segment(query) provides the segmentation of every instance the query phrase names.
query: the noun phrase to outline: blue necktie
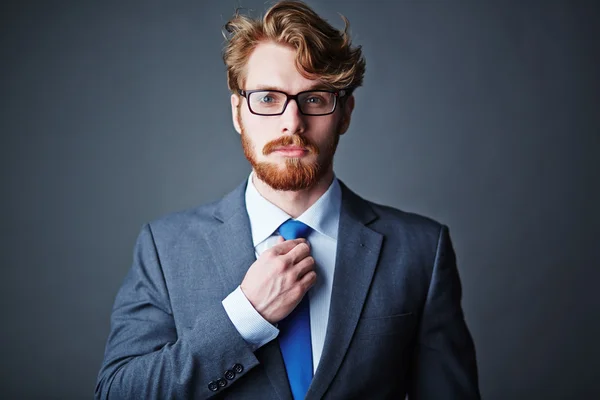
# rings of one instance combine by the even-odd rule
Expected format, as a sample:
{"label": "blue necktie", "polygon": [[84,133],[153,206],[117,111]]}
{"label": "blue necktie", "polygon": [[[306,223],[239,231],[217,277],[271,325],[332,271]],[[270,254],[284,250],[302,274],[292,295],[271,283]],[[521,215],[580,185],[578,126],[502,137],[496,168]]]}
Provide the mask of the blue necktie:
{"label": "blue necktie", "polygon": [[[296,308],[285,318],[279,322],[278,326],[280,331],[279,336],[279,342],[286,369],[287,374],[294,400],[304,399],[313,376],[313,367],[310,322],[310,314],[308,294],[306,294]],[[311,230],[310,227],[301,222],[289,219],[279,227],[279,232],[285,240],[290,240],[300,238],[306,238]]]}

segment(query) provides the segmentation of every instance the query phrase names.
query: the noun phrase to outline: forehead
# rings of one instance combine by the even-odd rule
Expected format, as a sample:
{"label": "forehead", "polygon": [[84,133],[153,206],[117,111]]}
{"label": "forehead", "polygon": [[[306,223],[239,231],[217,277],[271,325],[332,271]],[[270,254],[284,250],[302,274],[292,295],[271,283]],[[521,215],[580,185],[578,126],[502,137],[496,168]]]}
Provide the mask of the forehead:
{"label": "forehead", "polygon": [[250,90],[258,88],[267,88],[280,89],[290,93],[294,93],[323,86],[319,80],[313,80],[303,77],[298,71],[295,63],[296,51],[291,47],[269,42],[258,44],[250,55],[246,68],[246,76],[245,89]]}

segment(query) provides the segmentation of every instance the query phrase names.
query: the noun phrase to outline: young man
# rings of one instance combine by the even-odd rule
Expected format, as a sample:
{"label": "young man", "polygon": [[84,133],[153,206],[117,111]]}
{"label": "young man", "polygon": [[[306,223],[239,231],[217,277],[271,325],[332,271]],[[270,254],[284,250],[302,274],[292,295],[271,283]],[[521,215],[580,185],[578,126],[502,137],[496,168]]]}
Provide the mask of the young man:
{"label": "young man", "polygon": [[463,318],[460,283],[447,227],[427,218],[367,202],[352,192],[333,175],[333,159],[339,137],[347,131],[355,102],[352,91],[361,85],[365,67],[360,48],[352,48],[347,33],[337,31],[301,2],[276,3],[260,21],[237,15],[226,25],[229,41],[224,53],[230,90],[233,124],[240,134],[244,152],[253,169],[249,179],[219,202],[171,215],[144,226],[136,244],[133,265],[116,299],[104,361],[99,376],[95,397],[105,399],[187,398],[278,399],[403,399],[479,399],[474,345]]}

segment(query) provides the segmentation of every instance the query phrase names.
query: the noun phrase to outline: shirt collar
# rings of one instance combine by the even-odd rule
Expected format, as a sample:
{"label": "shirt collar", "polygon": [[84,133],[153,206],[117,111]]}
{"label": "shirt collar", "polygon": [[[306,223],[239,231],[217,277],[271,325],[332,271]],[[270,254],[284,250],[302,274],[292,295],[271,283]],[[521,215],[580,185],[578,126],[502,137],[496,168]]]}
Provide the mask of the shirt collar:
{"label": "shirt collar", "polygon": [[[261,195],[252,182],[253,172],[249,176],[245,194],[246,207],[250,222],[253,244],[255,247],[273,234],[282,223],[291,218],[288,214],[275,205],[270,202]],[[308,209],[296,219],[308,225],[314,230],[337,241],[339,219],[341,207],[341,191],[340,184],[335,176],[333,181],[326,192]]]}

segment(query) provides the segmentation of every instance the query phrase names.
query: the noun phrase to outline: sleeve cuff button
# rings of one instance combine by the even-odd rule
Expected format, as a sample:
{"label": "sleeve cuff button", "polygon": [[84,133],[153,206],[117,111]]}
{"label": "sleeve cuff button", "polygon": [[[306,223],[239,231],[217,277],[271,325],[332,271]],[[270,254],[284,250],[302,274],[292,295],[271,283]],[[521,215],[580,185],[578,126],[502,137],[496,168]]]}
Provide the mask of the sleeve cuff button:
{"label": "sleeve cuff button", "polygon": [[244,369],[242,365],[240,364],[235,364],[232,368],[233,371],[238,374],[242,372],[243,372]]}
{"label": "sleeve cuff button", "polygon": [[231,370],[226,370],[224,374],[224,377],[228,380],[233,380],[235,378],[236,374]]}
{"label": "sleeve cuff button", "polygon": [[218,383],[214,381],[211,381],[208,385],[208,389],[211,391],[216,392],[219,388]]}

